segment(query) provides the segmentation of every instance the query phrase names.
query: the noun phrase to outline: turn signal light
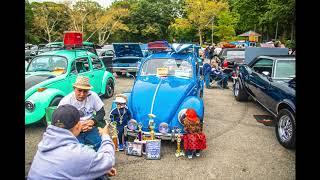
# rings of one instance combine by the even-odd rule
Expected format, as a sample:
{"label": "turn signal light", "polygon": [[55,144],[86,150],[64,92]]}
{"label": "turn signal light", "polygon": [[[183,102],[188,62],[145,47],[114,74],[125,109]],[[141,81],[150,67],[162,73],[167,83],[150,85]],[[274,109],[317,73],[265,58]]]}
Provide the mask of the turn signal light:
{"label": "turn signal light", "polygon": [[37,89],[38,92],[42,92],[48,88],[42,87]]}

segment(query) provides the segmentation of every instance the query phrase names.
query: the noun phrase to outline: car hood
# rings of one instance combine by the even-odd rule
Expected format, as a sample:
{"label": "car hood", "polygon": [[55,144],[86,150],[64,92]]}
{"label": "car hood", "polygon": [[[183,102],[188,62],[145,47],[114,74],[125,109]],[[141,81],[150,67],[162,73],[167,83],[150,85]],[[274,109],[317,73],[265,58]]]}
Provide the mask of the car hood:
{"label": "car hood", "polygon": [[26,72],[25,75],[25,99],[26,99],[32,94],[40,87],[44,87],[50,84],[58,79],[62,78],[62,77],[52,72],[45,72],[47,73],[41,72]]}
{"label": "car hood", "polygon": [[161,78],[154,76],[144,76],[137,79],[132,90],[131,101],[131,110],[134,112],[133,117],[135,119],[139,122],[142,122],[144,131],[148,131],[148,114],[153,113],[156,117],[154,118],[155,126],[155,131],[158,131],[159,123],[164,122],[170,124],[171,120],[173,119],[176,112],[181,103],[188,94],[192,88],[194,84],[192,79],[187,79],[179,78],[172,76]]}
{"label": "car hood", "polygon": [[143,57],[143,54],[139,44],[127,44],[123,43],[125,44],[113,44],[114,49],[116,58],[125,57]]}

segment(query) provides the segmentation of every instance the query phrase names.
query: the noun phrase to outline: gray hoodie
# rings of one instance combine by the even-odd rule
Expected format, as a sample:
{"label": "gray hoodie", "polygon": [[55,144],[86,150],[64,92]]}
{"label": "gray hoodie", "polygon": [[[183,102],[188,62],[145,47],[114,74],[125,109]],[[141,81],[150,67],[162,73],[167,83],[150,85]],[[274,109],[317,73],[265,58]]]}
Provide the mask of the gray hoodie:
{"label": "gray hoodie", "polygon": [[114,146],[109,136],[107,135],[103,135],[101,145],[97,152],[96,152],[91,148],[82,144],[80,144],[76,137],[68,130],[51,125],[49,125],[44,133],[43,138],[38,145],[38,149],[31,166],[28,176],[29,180],[69,179],[76,180],[91,180],[102,176],[110,170],[115,163],[115,155]]}

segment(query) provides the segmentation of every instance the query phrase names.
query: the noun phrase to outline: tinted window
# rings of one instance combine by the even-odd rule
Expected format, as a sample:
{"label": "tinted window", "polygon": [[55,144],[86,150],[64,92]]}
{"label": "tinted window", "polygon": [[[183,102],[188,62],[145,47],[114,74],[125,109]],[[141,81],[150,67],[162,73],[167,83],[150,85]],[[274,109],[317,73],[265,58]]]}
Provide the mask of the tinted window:
{"label": "tinted window", "polygon": [[295,77],[295,60],[278,60],[275,67],[274,76],[276,78],[288,78]]}
{"label": "tinted window", "polygon": [[265,71],[269,72],[270,76],[272,74],[273,60],[269,59],[259,59],[252,67],[253,70],[258,73],[262,74],[263,71]]}

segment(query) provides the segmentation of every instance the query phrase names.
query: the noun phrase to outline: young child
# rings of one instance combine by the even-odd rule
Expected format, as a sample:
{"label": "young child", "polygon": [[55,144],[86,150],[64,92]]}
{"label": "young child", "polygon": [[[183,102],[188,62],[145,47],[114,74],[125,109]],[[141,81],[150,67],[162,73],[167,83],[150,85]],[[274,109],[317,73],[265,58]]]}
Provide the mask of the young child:
{"label": "young child", "polygon": [[119,144],[119,150],[122,151],[124,150],[125,137],[124,136],[124,126],[126,126],[128,122],[131,118],[131,114],[126,104],[127,102],[127,96],[126,96],[123,94],[118,94],[115,99],[114,101],[116,104],[116,108],[112,109],[110,113],[110,117],[111,121],[112,122],[116,121],[117,123],[118,136]]}
{"label": "young child", "polygon": [[183,138],[184,149],[189,159],[192,159],[194,152],[197,157],[201,156],[200,155],[201,150],[203,150],[207,148],[206,141],[206,137],[202,130],[200,122],[200,119],[198,118],[195,110],[190,108],[191,109],[187,109],[184,116],[182,116],[182,120],[181,121],[184,126],[184,131],[185,129],[186,134],[183,135],[182,140]]}

